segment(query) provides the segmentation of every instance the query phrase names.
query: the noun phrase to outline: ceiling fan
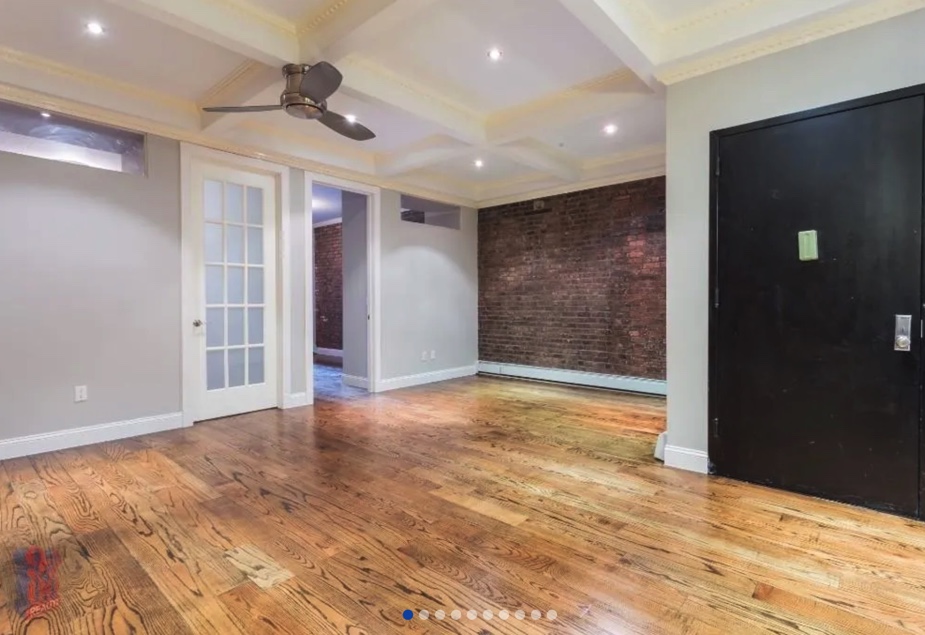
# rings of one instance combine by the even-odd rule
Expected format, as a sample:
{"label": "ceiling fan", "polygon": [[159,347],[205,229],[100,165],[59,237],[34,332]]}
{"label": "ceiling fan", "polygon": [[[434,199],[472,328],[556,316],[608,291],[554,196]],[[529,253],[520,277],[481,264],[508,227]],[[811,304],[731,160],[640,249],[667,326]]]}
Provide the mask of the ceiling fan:
{"label": "ceiling fan", "polygon": [[332,111],[328,110],[326,100],[337,91],[344,77],[332,64],[323,61],[313,65],[301,64],[286,64],[282,70],[287,83],[278,105],[248,106],[206,107],[203,111],[232,113],[239,112],[258,112],[280,110],[285,110],[287,114],[298,118],[318,121],[332,130],[353,140],[362,141],[373,139],[376,135],[366,127],[355,121]]}

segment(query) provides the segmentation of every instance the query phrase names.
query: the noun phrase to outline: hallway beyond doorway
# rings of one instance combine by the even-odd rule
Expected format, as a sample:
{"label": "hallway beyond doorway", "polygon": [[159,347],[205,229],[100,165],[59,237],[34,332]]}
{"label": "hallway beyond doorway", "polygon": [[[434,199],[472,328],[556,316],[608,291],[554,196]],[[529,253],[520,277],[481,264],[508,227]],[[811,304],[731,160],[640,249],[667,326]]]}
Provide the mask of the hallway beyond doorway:
{"label": "hallway beyond doorway", "polygon": [[342,360],[338,358],[315,354],[313,368],[314,376],[314,394],[316,400],[326,400],[330,401],[355,398],[368,395],[368,391],[343,384],[343,375]]}

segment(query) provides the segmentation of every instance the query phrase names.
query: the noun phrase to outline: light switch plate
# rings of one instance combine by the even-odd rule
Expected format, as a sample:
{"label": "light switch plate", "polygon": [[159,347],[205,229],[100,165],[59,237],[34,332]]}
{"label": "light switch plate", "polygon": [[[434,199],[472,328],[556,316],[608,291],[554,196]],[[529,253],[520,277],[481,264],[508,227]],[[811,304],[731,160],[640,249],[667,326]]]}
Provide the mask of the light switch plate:
{"label": "light switch plate", "polygon": [[798,233],[799,257],[800,261],[814,261],[819,259],[818,250],[818,240],[816,230],[811,230],[807,231],[802,231]]}

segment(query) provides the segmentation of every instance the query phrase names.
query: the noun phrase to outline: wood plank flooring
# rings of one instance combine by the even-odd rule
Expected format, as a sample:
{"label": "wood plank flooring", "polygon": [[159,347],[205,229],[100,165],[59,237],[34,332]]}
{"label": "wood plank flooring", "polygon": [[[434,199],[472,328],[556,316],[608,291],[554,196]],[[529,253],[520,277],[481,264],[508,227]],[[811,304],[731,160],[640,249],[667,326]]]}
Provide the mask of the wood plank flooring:
{"label": "wood plank flooring", "polygon": [[[746,635],[750,633],[925,635],[925,526],[913,521],[749,485],[666,469],[651,458],[655,433],[664,427],[665,403],[658,399],[486,378],[473,378],[375,396],[320,401],[313,408],[259,413],[201,424],[190,429],[0,463],[0,634],[298,634],[387,635],[393,633]],[[27,622],[16,612],[11,553],[32,544],[59,551],[61,606]]]}

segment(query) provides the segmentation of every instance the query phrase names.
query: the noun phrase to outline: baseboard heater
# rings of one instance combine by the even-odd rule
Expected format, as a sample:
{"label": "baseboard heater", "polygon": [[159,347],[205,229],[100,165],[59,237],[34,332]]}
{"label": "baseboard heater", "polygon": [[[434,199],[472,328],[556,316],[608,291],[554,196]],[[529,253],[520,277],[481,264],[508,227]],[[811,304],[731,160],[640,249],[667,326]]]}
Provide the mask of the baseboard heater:
{"label": "baseboard heater", "polygon": [[667,382],[663,380],[612,375],[579,371],[537,367],[503,363],[480,361],[478,367],[478,374],[525,379],[577,386],[599,388],[652,395],[667,396]]}

